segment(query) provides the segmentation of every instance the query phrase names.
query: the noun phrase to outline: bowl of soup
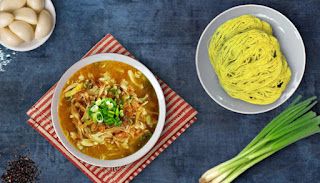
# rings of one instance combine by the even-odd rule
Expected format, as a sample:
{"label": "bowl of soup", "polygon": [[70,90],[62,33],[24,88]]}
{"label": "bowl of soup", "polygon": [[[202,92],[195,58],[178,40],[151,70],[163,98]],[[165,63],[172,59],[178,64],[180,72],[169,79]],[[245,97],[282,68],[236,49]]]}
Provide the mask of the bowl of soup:
{"label": "bowl of soup", "polygon": [[66,149],[75,156],[81,160],[93,165],[105,167],[116,167],[125,165],[134,162],[146,154],[155,144],[159,138],[165,122],[165,115],[166,111],[164,95],[160,86],[157,80],[150,70],[145,66],[131,57],[110,53],[104,53],[87,57],[79,61],[72,66],[63,74],[56,87],[52,100],[51,111],[53,126],[58,137]]}

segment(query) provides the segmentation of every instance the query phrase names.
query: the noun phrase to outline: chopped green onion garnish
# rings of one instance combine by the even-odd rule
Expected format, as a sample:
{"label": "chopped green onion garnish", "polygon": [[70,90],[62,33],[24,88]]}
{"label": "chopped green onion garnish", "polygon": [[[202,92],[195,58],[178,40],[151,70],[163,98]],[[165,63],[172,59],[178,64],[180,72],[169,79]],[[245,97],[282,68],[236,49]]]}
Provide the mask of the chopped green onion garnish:
{"label": "chopped green onion garnish", "polygon": [[124,115],[123,110],[120,110],[120,117],[123,117]]}
{"label": "chopped green onion garnish", "polygon": [[96,105],[93,105],[90,110],[93,112],[97,112],[99,109],[100,108]]}
{"label": "chopped green onion garnish", "polygon": [[102,101],[103,100],[99,99],[94,103],[98,106],[100,106],[102,102]]}
{"label": "chopped green onion garnish", "polygon": [[120,109],[116,108],[115,115],[118,116],[119,116],[119,110]]}
{"label": "chopped green onion garnish", "polygon": [[101,123],[103,122],[108,125],[120,126],[122,124],[122,120],[119,118],[124,116],[123,113],[123,109],[122,111],[123,106],[120,101],[111,99],[112,98],[105,98],[103,99],[99,99],[96,101],[94,103],[89,109],[88,112],[90,118],[95,122]]}
{"label": "chopped green onion garnish", "polygon": [[103,122],[103,116],[100,111],[99,113],[98,111],[97,116],[97,122],[99,123]]}
{"label": "chopped green onion garnish", "polygon": [[103,122],[103,114],[102,116],[101,112],[95,112],[97,113],[93,113],[92,116],[93,121],[96,122],[100,123]]}

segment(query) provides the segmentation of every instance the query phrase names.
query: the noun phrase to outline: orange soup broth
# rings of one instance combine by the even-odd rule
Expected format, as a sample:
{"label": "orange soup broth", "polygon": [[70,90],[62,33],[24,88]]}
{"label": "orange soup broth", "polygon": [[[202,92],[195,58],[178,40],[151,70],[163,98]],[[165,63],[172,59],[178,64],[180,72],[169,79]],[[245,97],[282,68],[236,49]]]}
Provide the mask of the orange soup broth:
{"label": "orange soup broth", "polygon": [[[106,71],[110,74],[112,78],[116,80],[116,83],[120,83],[123,78],[128,81],[130,86],[132,86],[139,98],[143,97],[147,94],[149,95],[148,100],[149,101],[145,108],[150,111],[159,112],[159,109],[157,97],[153,87],[150,82],[146,78],[143,84],[145,88],[141,89],[132,84],[128,76],[128,70],[136,71],[138,70],[129,65],[120,62],[112,61],[103,61],[88,65],[82,68],[70,77],[62,91],[69,85],[74,81],[78,80],[79,76],[82,75],[86,80],[91,72],[95,80],[98,80]],[[79,151],[92,157],[99,159],[117,159],[122,158],[134,153],[142,147],[149,139],[145,140],[147,141],[142,142],[137,140],[133,140],[129,141],[129,149],[122,149],[118,152],[114,152],[109,150],[111,146],[116,146],[113,144],[101,144],[90,147],[86,147]],[[66,100],[61,93],[60,100],[58,110],[59,118],[62,129],[64,134],[71,143],[78,149],[76,145],[74,140],[70,138],[69,132],[75,132],[77,131],[70,117],[71,112],[70,109],[70,102]],[[158,120],[158,115],[153,114],[152,117]],[[153,133],[155,129],[149,129]]]}

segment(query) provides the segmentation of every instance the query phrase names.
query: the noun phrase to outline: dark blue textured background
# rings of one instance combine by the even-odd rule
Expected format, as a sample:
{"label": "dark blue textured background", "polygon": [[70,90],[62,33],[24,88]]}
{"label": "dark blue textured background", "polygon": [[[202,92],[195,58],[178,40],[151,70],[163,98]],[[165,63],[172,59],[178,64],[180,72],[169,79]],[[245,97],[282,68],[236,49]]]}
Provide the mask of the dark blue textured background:
{"label": "dark blue textured background", "polygon": [[[177,182],[196,182],[201,174],[209,168],[232,157],[244,147],[260,130],[269,120],[287,106],[288,102],[273,111],[257,115],[241,115],[226,110],[211,100],[201,87],[196,74],[194,59],[197,42],[206,25],[219,13],[233,6],[252,2],[247,0],[228,0],[223,1],[203,0],[178,1],[167,0],[163,1],[89,0],[54,0],[57,14],[57,21],[56,28],[52,36],[46,44],[36,50],[25,53],[18,53],[10,64],[4,69],[8,70],[0,74],[0,174],[2,174],[8,160],[19,154],[29,154],[42,170],[40,177],[40,182],[89,182],[88,178],[84,175],[34,130],[26,124],[27,117],[25,113],[60,77],[66,69],[79,59],[101,38],[107,33],[111,33],[140,60],[199,111],[198,121],[192,126],[140,174],[134,179],[133,183],[162,182],[166,183]],[[278,182],[317,182],[320,178],[320,135],[316,135],[301,141],[272,156],[249,170],[238,178],[236,182],[257,182],[261,183]],[[306,96],[316,95],[320,97],[320,84],[319,80],[320,76],[320,0],[301,1],[283,0],[259,0],[254,2],[272,7],[278,10],[288,17],[296,25],[302,36],[306,47],[307,57],[307,64],[305,76],[295,96],[300,93]],[[314,109],[320,113],[320,105]]]}

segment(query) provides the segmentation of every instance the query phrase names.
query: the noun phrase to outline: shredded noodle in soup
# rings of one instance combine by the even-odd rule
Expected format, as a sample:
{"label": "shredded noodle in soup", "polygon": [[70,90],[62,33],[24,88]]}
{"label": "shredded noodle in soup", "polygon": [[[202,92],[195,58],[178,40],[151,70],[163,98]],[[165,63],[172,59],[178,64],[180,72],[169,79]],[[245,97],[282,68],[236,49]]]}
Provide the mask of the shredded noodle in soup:
{"label": "shredded noodle in soup", "polygon": [[114,61],[102,61],[85,66],[74,74],[66,83],[61,93],[58,111],[59,114],[60,124],[65,135],[72,144],[83,153],[98,159],[102,159],[109,160],[122,158],[132,154],[141,148],[149,139],[152,135],[158,122],[158,118],[159,108],[156,94],[151,84],[148,80],[141,72],[129,65]]}

